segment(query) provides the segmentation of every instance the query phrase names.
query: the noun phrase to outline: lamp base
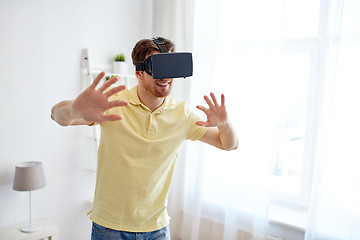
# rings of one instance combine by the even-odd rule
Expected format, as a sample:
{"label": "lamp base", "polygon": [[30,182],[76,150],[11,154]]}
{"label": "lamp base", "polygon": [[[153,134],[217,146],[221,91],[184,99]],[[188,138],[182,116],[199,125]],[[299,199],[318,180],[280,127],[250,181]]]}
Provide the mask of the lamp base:
{"label": "lamp base", "polygon": [[30,233],[38,231],[42,228],[41,225],[36,224],[32,224],[31,228],[30,226],[25,226],[21,228],[21,231],[26,233]]}

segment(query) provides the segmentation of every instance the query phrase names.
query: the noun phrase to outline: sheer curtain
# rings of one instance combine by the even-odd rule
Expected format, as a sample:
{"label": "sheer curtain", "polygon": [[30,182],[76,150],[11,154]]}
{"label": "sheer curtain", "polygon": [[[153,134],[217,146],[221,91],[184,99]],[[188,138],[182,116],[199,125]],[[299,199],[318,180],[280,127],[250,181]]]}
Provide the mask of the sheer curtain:
{"label": "sheer curtain", "polygon": [[360,110],[359,106],[360,100],[360,86],[359,82],[360,78],[360,2],[353,0],[340,1],[324,1],[324,10],[328,10],[328,24],[324,30],[327,43],[324,59],[323,82],[323,93],[321,104],[321,118],[319,126],[318,148],[317,161],[315,166],[311,206],[309,212],[309,219],[305,239],[360,239],[360,142],[358,137],[360,133]]}
{"label": "sheer curtain", "polygon": [[177,80],[174,91],[177,98],[186,99],[193,110],[197,104],[205,104],[202,96],[212,91],[218,96],[224,92],[229,116],[238,133],[240,143],[239,149],[231,152],[222,151],[198,142],[186,142],[181,148],[169,200],[169,213],[172,218],[171,223],[172,238],[186,240],[205,240],[269,239],[268,216],[272,178],[278,147],[279,115],[283,114],[282,106],[291,112],[293,105],[283,105],[284,101],[300,91],[307,91],[306,108],[311,110],[306,119],[306,135],[311,136],[311,156],[304,153],[310,173],[301,175],[309,185],[304,185],[309,195],[309,217],[305,235],[305,239],[360,239],[360,227],[360,141],[356,138],[360,132],[359,90],[360,70],[360,0],[272,0],[235,1],[227,0],[197,0],[175,1],[154,0],[154,35],[166,36],[176,41],[180,51],[192,51],[194,60],[194,77],[186,80]]}

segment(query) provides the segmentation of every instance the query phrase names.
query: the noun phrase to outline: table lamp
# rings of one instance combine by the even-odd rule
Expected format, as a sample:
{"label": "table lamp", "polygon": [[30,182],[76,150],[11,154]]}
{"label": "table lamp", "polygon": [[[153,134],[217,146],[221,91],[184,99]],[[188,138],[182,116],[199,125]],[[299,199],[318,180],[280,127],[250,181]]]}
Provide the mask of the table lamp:
{"label": "table lamp", "polygon": [[14,178],[13,189],[17,191],[29,191],[29,225],[21,228],[21,232],[35,232],[41,229],[41,225],[32,224],[31,209],[31,191],[35,190],[40,189],[46,186],[46,181],[42,163],[40,162],[24,162],[16,165]]}

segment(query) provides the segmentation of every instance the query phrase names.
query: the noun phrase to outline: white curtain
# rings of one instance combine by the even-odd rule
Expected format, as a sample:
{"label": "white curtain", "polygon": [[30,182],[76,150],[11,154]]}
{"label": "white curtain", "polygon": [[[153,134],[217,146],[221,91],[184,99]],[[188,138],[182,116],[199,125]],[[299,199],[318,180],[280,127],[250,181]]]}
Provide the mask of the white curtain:
{"label": "white curtain", "polygon": [[293,105],[284,105],[289,98],[306,92],[307,99],[301,103],[307,112],[304,122],[305,145],[311,143],[310,152],[304,153],[304,166],[310,171],[301,175],[305,199],[300,201],[308,209],[309,217],[305,235],[305,239],[359,239],[360,230],[360,141],[356,138],[360,132],[359,122],[360,78],[360,5],[358,0],[254,0],[250,1],[212,0],[199,0],[175,1],[154,0],[154,35],[166,36],[174,40],[182,51],[192,51],[194,60],[194,76],[190,79],[178,81],[174,88],[176,97],[187,100],[193,110],[197,104],[205,104],[202,96],[212,91],[218,96],[224,92],[229,116],[238,133],[240,143],[237,151],[225,152],[198,142],[186,142],[180,152],[169,200],[172,239],[205,240],[269,239],[269,211],[275,164],[281,147],[284,153],[290,145],[279,145],[279,120],[287,110],[291,114]]}
{"label": "white curtain", "polygon": [[309,218],[305,239],[360,239],[360,143],[359,139],[360,129],[360,110],[359,106],[360,100],[360,82],[360,1],[352,0],[338,1],[324,1],[324,7],[328,12],[329,24],[325,30],[327,42],[323,76],[324,80],[323,93],[321,104],[321,118],[319,127],[318,148],[318,153],[315,167],[311,207],[309,211]]}

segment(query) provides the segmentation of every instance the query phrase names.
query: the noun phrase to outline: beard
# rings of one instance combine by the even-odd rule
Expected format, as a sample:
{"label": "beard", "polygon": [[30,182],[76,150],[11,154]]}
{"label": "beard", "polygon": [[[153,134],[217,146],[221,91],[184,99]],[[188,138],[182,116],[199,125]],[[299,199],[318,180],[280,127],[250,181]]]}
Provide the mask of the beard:
{"label": "beard", "polygon": [[152,83],[146,84],[143,85],[145,90],[150,94],[154,96],[159,98],[166,97],[170,94],[172,86],[172,81],[170,81],[167,86],[164,87],[156,85],[157,84],[153,85]]}

